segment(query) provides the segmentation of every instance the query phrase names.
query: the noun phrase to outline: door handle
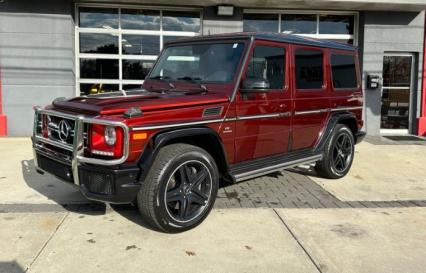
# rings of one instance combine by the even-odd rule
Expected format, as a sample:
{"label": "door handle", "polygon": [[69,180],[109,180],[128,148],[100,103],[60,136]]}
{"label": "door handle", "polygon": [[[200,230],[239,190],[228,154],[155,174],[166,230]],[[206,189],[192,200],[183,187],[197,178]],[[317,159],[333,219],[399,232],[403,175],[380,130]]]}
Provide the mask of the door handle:
{"label": "door handle", "polygon": [[281,104],[279,105],[280,109],[286,109],[287,107],[287,105],[285,104]]}

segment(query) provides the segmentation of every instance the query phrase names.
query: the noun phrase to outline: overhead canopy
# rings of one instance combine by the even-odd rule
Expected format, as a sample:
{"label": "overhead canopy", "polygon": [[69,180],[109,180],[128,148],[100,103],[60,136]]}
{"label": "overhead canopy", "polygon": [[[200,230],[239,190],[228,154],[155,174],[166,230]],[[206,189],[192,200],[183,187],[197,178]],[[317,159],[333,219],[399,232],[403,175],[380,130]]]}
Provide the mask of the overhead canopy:
{"label": "overhead canopy", "polygon": [[237,7],[249,8],[300,9],[337,10],[366,11],[419,11],[426,10],[426,0],[267,0],[227,0],[229,1],[218,0],[152,0],[152,2],[137,0],[103,0],[95,2],[106,3],[119,3],[153,5],[163,5],[180,6],[184,5],[193,6],[212,6],[224,4],[233,5]]}

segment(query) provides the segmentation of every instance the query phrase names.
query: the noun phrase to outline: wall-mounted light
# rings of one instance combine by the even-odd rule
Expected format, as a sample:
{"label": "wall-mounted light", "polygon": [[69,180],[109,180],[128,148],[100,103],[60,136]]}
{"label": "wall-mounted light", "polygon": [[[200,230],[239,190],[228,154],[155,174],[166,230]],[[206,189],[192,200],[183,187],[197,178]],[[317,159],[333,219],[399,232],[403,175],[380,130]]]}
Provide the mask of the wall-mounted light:
{"label": "wall-mounted light", "polygon": [[234,6],[226,5],[222,5],[224,6],[217,6],[217,15],[220,16],[233,16],[234,12]]}

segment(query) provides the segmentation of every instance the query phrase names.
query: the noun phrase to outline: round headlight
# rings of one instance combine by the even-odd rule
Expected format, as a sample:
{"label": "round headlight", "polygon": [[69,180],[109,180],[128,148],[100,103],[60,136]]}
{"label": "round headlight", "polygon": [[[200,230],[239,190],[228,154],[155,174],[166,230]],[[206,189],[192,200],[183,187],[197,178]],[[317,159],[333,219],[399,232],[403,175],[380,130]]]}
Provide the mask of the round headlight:
{"label": "round headlight", "polygon": [[112,146],[115,145],[116,141],[116,131],[114,127],[107,126],[106,128],[105,126],[105,141],[108,145]]}

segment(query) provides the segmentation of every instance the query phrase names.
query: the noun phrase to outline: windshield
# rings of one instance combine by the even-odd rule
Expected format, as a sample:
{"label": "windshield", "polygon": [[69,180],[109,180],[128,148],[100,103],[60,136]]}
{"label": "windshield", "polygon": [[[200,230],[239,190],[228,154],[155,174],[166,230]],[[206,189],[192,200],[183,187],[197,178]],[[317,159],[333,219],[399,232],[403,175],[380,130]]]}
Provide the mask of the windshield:
{"label": "windshield", "polygon": [[191,80],[199,82],[205,82],[228,83],[232,81],[243,52],[244,46],[243,42],[230,43],[222,42],[223,43],[199,44],[173,46],[166,48],[161,55],[159,60],[152,71],[149,78],[154,79],[181,80]]}

